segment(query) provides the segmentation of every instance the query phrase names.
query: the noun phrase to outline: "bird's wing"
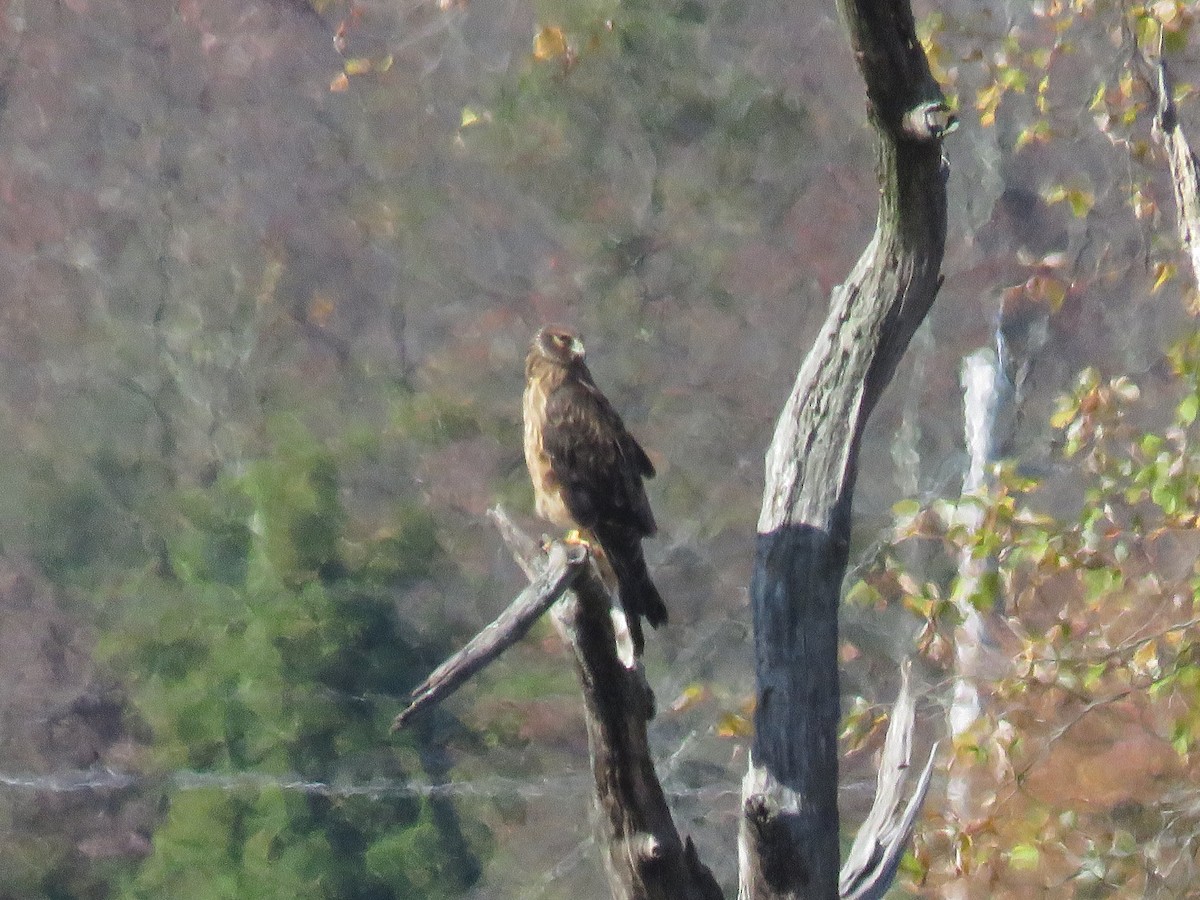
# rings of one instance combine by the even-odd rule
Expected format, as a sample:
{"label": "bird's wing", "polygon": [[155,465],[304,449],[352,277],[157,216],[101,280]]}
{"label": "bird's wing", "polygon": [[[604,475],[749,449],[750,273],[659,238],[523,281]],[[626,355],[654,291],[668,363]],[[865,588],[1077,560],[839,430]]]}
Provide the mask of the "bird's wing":
{"label": "bird's wing", "polygon": [[654,467],[643,449],[626,429],[619,415],[600,391],[587,380],[569,377],[547,398],[542,440],[569,511],[580,527],[590,528],[598,522],[619,523],[643,536],[655,534],[656,526],[643,486],[643,478],[654,477]]}

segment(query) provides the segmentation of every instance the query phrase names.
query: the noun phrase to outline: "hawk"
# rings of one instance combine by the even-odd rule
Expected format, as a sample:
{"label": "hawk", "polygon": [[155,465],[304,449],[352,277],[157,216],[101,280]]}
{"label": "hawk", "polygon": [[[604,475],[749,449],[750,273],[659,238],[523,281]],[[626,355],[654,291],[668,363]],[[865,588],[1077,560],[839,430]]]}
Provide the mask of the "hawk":
{"label": "hawk", "polygon": [[537,514],[558,526],[579,530],[584,539],[598,545],[612,569],[637,654],[645,647],[641,616],[655,627],[667,621],[667,609],[649,574],[640,541],[658,530],[642,482],[656,473],[653,464],[594,381],[584,361],[585,349],[579,337],[570,329],[548,325],[534,336],[526,362],[526,385],[523,398],[524,452],[534,489]]}

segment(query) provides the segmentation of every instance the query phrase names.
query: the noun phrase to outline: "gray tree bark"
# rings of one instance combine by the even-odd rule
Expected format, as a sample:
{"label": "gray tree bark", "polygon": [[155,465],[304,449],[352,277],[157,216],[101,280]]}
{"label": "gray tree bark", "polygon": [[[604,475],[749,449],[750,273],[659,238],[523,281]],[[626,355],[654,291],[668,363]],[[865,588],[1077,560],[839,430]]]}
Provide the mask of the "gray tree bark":
{"label": "gray tree bark", "polygon": [[867,417],[894,373],[895,367],[937,294],[946,230],[946,171],[940,143],[953,122],[920,46],[907,0],[843,0],[841,6],[866,86],[870,116],[877,133],[881,201],[876,233],[845,283],[834,290],[827,319],[801,370],[780,418],[766,461],[766,482],[751,591],[755,638],[757,699],[752,757],[743,788],[743,817],[740,839],[740,896],[745,900],[785,898],[836,898],[839,894],[839,847],[837,730],[840,717],[838,673],[838,607],[849,547],[851,502],[860,442]]}

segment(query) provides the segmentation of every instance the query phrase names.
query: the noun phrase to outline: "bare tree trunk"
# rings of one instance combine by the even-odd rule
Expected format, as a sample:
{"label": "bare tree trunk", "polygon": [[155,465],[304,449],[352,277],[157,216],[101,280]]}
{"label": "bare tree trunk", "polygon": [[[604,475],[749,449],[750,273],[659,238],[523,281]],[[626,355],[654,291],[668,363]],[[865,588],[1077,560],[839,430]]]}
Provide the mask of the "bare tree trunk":
{"label": "bare tree trunk", "polygon": [[[988,575],[996,572],[997,560],[993,557],[977,557],[967,548],[960,553],[957,579],[952,597],[963,620],[955,632],[954,690],[948,717],[950,735],[955,745],[979,722],[985,708],[982,687],[1003,677],[1009,665],[995,634],[1004,605],[1004,597],[993,595],[991,610],[978,609],[975,595],[989,587]],[[1001,448],[1012,435],[1001,433],[1016,419],[1013,413],[1019,400],[1017,389],[1005,373],[1000,354],[986,347],[964,358],[961,374],[963,390],[964,428],[969,464],[962,486],[962,497],[984,495],[993,486],[992,465],[1000,458]],[[971,766],[952,765],[947,784],[948,805],[961,825],[971,820],[979,806],[972,791]],[[960,504],[955,522],[972,534],[978,531],[984,520],[984,507],[973,502]],[[1002,329],[997,327],[997,347],[1003,351],[1005,345]]]}
{"label": "bare tree trunk", "polygon": [[866,420],[937,293],[946,229],[945,169],[940,140],[951,123],[940,89],[931,76],[906,0],[844,0],[842,8],[867,89],[870,116],[878,132],[881,203],[876,233],[845,284],[834,290],[827,320],[802,367],[767,454],[767,477],[751,591],[755,636],[757,699],[752,757],[743,788],[743,819],[740,838],[740,896],[746,900],[838,897],[839,848],[837,731],[840,717],[838,671],[838,609],[850,538],[850,513],[859,445]]}

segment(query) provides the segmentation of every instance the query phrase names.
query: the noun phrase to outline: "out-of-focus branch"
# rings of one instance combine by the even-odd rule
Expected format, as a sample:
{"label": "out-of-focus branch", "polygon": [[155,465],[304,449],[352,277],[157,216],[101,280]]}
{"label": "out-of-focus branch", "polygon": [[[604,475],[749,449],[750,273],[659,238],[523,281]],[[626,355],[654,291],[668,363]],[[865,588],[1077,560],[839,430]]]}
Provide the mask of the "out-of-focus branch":
{"label": "out-of-focus branch", "polygon": [[1164,146],[1167,152],[1177,208],[1177,218],[1180,240],[1191,261],[1194,279],[1200,280],[1200,164],[1179,124],[1172,94],[1172,87],[1165,60],[1160,58],[1157,63],[1157,86],[1158,100],[1154,131]]}
{"label": "out-of-focus branch", "polygon": [[910,799],[903,803],[904,789],[912,773],[911,765],[912,738],[915,722],[915,698],[911,690],[910,665],[907,661],[901,669],[902,683],[891,716],[878,772],[876,793],[871,811],[858,832],[840,874],[840,896],[846,900],[874,900],[883,896],[892,882],[915,825],[916,818],[928,791],[938,745],[933,747]]}

